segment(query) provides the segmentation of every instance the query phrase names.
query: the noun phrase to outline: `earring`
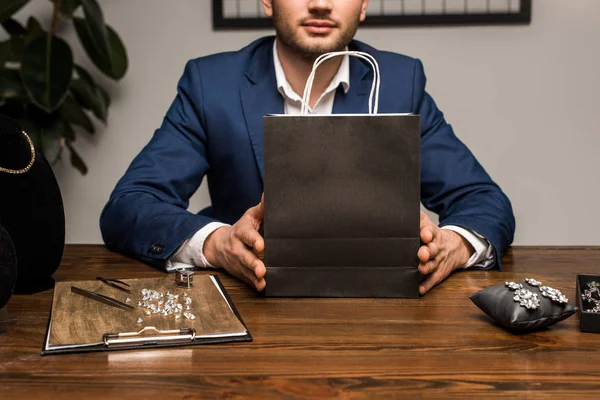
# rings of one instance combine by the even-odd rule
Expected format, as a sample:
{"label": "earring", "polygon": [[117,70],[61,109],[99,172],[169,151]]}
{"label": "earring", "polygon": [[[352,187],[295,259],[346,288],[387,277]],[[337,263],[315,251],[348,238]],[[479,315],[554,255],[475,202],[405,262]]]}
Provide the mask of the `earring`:
{"label": "earring", "polygon": [[541,282],[531,278],[526,278],[525,281],[531,286],[537,287],[541,293],[543,297],[549,298],[553,301],[560,304],[564,304],[568,303],[568,298],[565,296],[558,290],[548,286],[542,286]]}
{"label": "earring", "polygon": [[522,284],[520,284],[513,282],[505,282],[505,285],[511,290],[515,291],[513,298],[514,301],[519,303],[523,307],[524,307],[530,310],[536,310],[540,305],[540,300],[538,297],[538,295],[528,290],[523,288]]}

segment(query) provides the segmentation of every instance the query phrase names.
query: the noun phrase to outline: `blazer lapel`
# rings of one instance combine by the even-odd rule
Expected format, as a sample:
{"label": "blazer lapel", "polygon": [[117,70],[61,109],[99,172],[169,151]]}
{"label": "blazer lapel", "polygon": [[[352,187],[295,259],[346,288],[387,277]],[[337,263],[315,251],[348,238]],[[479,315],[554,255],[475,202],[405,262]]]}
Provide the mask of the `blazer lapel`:
{"label": "blazer lapel", "polygon": [[360,58],[350,56],[350,86],[348,92],[344,93],[344,89],[340,86],[337,90],[334,102],[333,113],[336,114],[368,113],[368,106],[369,95],[373,79],[373,74],[369,66],[365,65]]}
{"label": "blazer lapel", "polygon": [[252,65],[246,74],[247,80],[240,90],[241,101],[245,120],[248,131],[261,177],[264,178],[264,124],[263,117],[267,114],[283,114],[284,110],[283,105],[283,100],[277,89],[274,66],[272,41],[268,41],[262,48],[258,49],[254,57]]}

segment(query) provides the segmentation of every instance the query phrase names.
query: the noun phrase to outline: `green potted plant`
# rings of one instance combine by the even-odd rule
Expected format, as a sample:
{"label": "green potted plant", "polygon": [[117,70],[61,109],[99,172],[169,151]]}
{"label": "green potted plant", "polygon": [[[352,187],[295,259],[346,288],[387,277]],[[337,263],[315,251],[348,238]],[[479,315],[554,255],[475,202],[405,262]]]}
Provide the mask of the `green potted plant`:
{"label": "green potted plant", "polygon": [[31,0],[1,0],[0,5],[0,23],[9,36],[8,40],[0,42],[0,113],[18,119],[26,131],[51,164],[60,160],[64,150],[68,148],[71,164],[85,175],[88,168],[73,146],[78,131],[85,131],[92,135],[95,131],[91,115],[105,123],[110,102],[109,94],[93,79],[93,75],[76,62],[69,44],[56,34],[58,24],[63,20],[71,22],[87,55],[100,72],[114,80],[119,80],[126,74],[128,64],[126,50],[117,33],[106,23],[100,6],[96,0],[50,0],[53,6],[52,18],[49,26],[42,26],[36,18],[30,16],[25,26],[11,17]]}

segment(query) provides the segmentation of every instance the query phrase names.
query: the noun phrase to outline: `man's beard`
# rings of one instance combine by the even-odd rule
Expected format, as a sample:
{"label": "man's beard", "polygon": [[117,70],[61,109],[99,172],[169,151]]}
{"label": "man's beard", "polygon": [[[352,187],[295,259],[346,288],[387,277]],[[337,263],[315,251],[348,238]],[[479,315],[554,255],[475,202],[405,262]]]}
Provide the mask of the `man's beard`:
{"label": "man's beard", "polygon": [[295,30],[298,27],[294,25],[290,21],[286,21],[285,16],[280,15],[274,1],[273,6],[273,20],[276,30],[278,39],[287,47],[291,49],[302,58],[309,60],[314,60],[321,55],[325,53],[344,50],[353,38],[358,28],[360,22],[358,14],[356,19],[344,28],[340,29],[339,23],[336,29],[341,33],[334,42],[321,44],[308,44],[302,43],[302,39],[298,36]]}

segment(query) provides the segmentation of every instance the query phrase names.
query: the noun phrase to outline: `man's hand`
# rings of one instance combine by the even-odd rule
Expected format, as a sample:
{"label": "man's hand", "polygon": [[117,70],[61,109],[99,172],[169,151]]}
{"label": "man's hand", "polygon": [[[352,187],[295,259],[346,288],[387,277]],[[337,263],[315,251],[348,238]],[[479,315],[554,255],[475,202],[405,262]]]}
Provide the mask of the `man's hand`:
{"label": "man's hand", "polygon": [[208,262],[212,265],[222,267],[232,275],[255,287],[257,291],[262,291],[266,285],[265,279],[266,269],[263,262],[258,258],[256,254],[264,251],[264,240],[258,231],[262,222],[264,214],[264,193],[259,205],[250,208],[234,225],[221,227],[210,234],[204,243],[203,252]]}
{"label": "man's hand", "polygon": [[469,242],[456,232],[445,229],[441,229],[431,221],[425,213],[421,212],[420,219],[420,239],[423,244],[418,251],[418,257],[420,261],[418,268],[419,272],[426,276],[419,288],[420,295],[423,295],[450,275],[457,268],[467,263],[474,251]]}

